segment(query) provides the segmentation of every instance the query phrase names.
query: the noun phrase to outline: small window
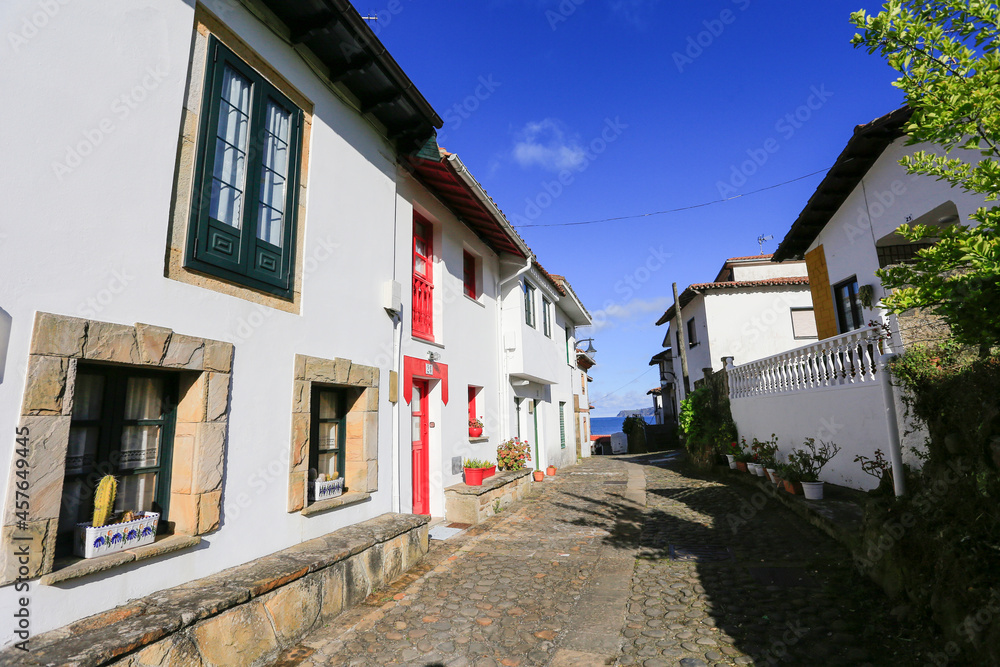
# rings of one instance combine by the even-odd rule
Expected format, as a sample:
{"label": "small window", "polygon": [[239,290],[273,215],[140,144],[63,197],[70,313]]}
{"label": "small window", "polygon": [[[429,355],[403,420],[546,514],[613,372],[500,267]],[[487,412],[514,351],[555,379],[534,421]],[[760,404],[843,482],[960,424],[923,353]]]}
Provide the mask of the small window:
{"label": "small window", "polygon": [[463,252],[463,279],[464,293],[469,297],[474,299],[478,298],[476,275],[476,258],[468,252]]}
{"label": "small window", "polygon": [[529,283],[525,281],[524,289],[525,324],[533,328],[535,327],[535,314],[534,309],[535,287]]}
{"label": "small window", "polygon": [[80,365],[76,378],[57,540],[57,555],[69,555],[72,551],[75,523],[91,521],[95,480],[107,474],[114,475],[118,482],[113,511],[117,514],[127,511],[152,511],[160,513],[160,533],[167,527],[173,439],[178,391],[177,375],[129,368]]}
{"label": "small window", "polygon": [[818,338],[818,332],[813,308],[793,308],[790,310],[793,335],[794,339],[813,339]]}
{"label": "small window", "polygon": [[547,298],[543,297],[542,302],[543,331],[546,336],[551,337],[551,303]]}
{"label": "small window", "polygon": [[311,444],[309,454],[309,478],[314,479],[321,474],[333,479],[334,473],[340,478],[345,477],[345,452],[347,401],[346,390],[313,386],[312,391]]}
{"label": "small window", "polygon": [[697,332],[695,318],[690,318],[686,324],[686,331],[689,347],[695,347],[698,343]]}
{"label": "small window", "polygon": [[861,305],[857,295],[858,285],[856,277],[852,277],[834,286],[834,299],[836,306],[838,318],[839,333],[846,333],[862,327],[863,325]]}
{"label": "small window", "polygon": [[565,402],[559,402],[559,417],[560,441],[561,449],[566,449],[565,417]]}
{"label": "small window", "polygon": [[290,100],[213,36],[210,43],[199,143],[186,266],[285,298],[292,296],[299,164],[303,112]]}

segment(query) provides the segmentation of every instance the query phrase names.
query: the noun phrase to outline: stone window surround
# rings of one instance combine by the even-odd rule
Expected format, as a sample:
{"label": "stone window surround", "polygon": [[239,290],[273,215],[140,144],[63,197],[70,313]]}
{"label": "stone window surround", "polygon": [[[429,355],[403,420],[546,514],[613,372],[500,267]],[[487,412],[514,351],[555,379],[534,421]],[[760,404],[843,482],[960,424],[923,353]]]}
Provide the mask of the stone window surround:
{"label": "stone window surround", "polygon": [[174,535],[196,536],[213,531],[220,526],[221,492],[230,397],[233,344],[178,334],[167,328],[138,323],[131,326],[36,312],[19,426],[29,430],[28,462],[30,503],[26,525],[18,529],[15,511],[16,467],[12,461],[0,543],[2,547],[2,584],[15,580],[20,572],[14,554],[14,544],[30,544],[27,579],[52,573],[77,368],[80,361],[177,370],[179,377],[179,391],[171,473],[170,521],[174,523]]}
{"label": "stone window surround", "polygon": [[[356,364],[347,359],[338,358],[331,360],[295,354],[291,444],[289,470],[288,513],[300,512],[307,517],[325,509],[331,509],[367,499],[378,489],[378,407],[380,370],[376,367]],[[308,472],[312,410],[311,401],[313,383],[322,386],[360,390],[355,400],[350,404],[345,421],[346,432],[345,453],[345,493],[340,497],[308,504]]]}
{"label": "stone window surround", "polygon": [[[299,91],[221,21],[202,5],[197,3],[195,10],[195,23],[191,61],[188,72],[188,86],[185,94],[170,210],[165,277],[208,289],[294,314],[300,314],[304,257],[305,221],[311,130],[314,104]],[[192,204],[192,191],[196,170],[200,120],[209,38],[213,34],[238,56],[301,109],[303,113],[302,144],[300,150],[298,206],[295,215],[297,229],[295,237],[292,298],[288,299],[235,282],[196,271],[184,266]]]}

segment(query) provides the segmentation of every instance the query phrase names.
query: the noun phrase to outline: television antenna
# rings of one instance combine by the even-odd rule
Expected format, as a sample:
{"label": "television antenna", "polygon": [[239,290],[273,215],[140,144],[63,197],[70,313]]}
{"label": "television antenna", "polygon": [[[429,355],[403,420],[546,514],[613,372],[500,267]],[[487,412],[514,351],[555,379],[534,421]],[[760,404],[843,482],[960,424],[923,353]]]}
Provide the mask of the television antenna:
{"label": "television antenna", "polygon": [[773,235],[766,235],[768,236],[762,235],[758,236],[757,241],[760,247],[760,254],[765,255],[763,246],[766,241],[773,239]]}

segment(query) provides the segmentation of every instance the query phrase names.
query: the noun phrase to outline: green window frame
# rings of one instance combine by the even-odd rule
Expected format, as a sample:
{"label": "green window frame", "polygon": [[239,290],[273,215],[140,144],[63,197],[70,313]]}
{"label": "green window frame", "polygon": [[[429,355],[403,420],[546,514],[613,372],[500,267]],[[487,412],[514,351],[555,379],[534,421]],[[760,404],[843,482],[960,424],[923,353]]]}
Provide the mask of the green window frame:
{"label": "green window frame", "polygon": [[551,303],[544,295],[542,298],[542,309],[543,331],[546,336],[551,338]]}
{"label": "green window frame", "polygon": [[342,479],[345,475],[345,466],[347,399],[347,389],[313,386],[311,401],[312,406],[309,460],[310,478],[319,473],[329,474],[336,471]]}
{"label": "green window frame", "polygon": [[[176,373],[151,371],[135,368],[80,364],[75,383],[73,412],[71,417],[56,552],[57,557],[72,553],[73,529],[76,523],[90,521],[93,513],[93,493],[100,478],[109,473],[119,481],[114,511],[155,511],[160,513],[158,533],[168,532],[173,527],[168,521],[172,457],[178,395],[178,377]],[[147,481],[154,485],[149,506],[126,505],[129,488],[144,487]],[[148,453],[148,448],[126,447],[128,442],[145,444],[149,432],[160,434],[153,461],[137,460],[138,452]],[[153,408],[155,416],[128,416],[141,410]],[[159,394],[141,393],[143,380],[147,389],[159,385]]]}
{"label": "green window frame", "polygon": [[559,402],[559,417],[560,439],[560,445],[561,449],[565,449],[566,447],[565,415],[565,402]]}
{"label": "green window frame", "polygon": [[287,299],[293,297],[300,159],[304,113],[265,78],[212,35],[209,44],[185,267]]}
{"label": "green window frame", "polygon": [[526,281],[525,280],[524,285],[525,315],[525,323],[530,327],[535,328],[535,320],[534,303],[535,287]]}
{"label": "green window frame", "polygon": [[565,329],[566,349],[566,358],[567,364],[572,366],[570,344],[571,336],[570,327],[566,325]]}

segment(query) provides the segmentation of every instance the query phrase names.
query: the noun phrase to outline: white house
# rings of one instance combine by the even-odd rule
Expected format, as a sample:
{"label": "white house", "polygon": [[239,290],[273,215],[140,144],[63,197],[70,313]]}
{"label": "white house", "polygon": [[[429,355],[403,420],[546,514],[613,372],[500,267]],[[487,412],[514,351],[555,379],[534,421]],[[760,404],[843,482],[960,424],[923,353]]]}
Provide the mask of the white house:
{"label": "white house", "polygon": [[[6,121],[5,152],[19,167],[4,174],[8,221],[0,236],[0,428],[23,437],[0,439],[0,461],[7,467],[1,559],[4,584],[20,577],[30,583],[34,635],[391,512],[443,514],[442,488],[461,480],[453,461],[461,457],[493,458],[497,442],[515,432],[513,393],[535,391],[546,462],[565,464],[558,418],[573,406],[573,364],[566,352],[576,325],[590,321],[578,299],[539,270],[529,251],[455,155],[439,153],[434,137],[441,120],[349,3],[186,1],[167,0],[140,8],[131,3],[61,4],[45,26],[18,40],[0,73],[0,86],[25,104]],[[116,510],[159,511],[157,548],[130,558],[107,556],[81,563],[72,553],[74,523],[89,520],[95,481],[104,473],[119,477]],[[518,298],[524,265],[538,289],[536,307],[549,314],[528,332]],[[315,477],[335,474],[346,481],[343,496],[319,501],[308,491]],[[6,15],[32,18],[38,3],[17,1],[5,7]],[[469,440],[467,419],[484,417],[486,438]],[[30,506],[20,496],[19,458],[27,461]],[[0,595],[0,613],[12,619],[18,596]],[[14,557],[14,543],[31,545],[27,565]],[[529,378],[535,387],[511,387],[511,379]],[[15,639],[10,623],[0,630],[4,643]]]}
{"label": "white house", "polygon": [[689,285],[679,296],[688,364],[688,379],[684,380],[679,350],[681,337],[676,325],[674,304],[655,323],[668,325],[663,344],[669,354],[661,353],[649,361],[661,365],[661,394],[674,398],[673,415],[678,413],[679,404],[693,388],[699,387],[705,369],[722,370],[724,357],[735,357],[737,361],[756,359],[798,346],[802,341],[816,338],[808,280],[803,262],[773,263],[770,255],[727,258],[713,282]]}
{"label": "white house", "polygon": [[576,447],[578,420],[575,416],[574,401],[579,402],[577,388],[583,391],[578,369],[575,343],[577,326],[589,326],[592,319],[565,279],[550,274],[532,258],[519,265],[512,265],[502,285],[503,366],[513,400],[506,418],[511,434],[531,443],[532,463],[536,469],[543,469],[549,465],[560,467],[576,462],[577,456],[589,456],[589,449],[581,446],[579,453]]}
{"label": "white house", "polygon": [[[915,312],[895,319],[877,306],[885,291],[874,273],[878,268],[909,260],[923,244],[910,243],[894,232],[903,223],[943,226],[968,219],[969,215],[984,204],[984,198],[963,192],[933,178],[907,175],[898,160],[918,150],[944,154],[938,146],[921,144],[907,147],[903,131],[912,111],[904,107],[854,129],[853,134],[773,255],[782,264],[806,262],[819,340],[814,344],[746,364],[738,358],[730,374],[732,412],[741,433],[749,437],[777,433],[783,449],[799,445],[806,436],[837,442],[844,449],[823,474],[827,480],[866,489],[875,485],[853,461],[855,455],[872,456],[877,448],[887,455],[903,448],[901,460],[918,463],[906,447],[921,445],[924,435],[903,420],[903,407],[882,370],[881,353],[901,350],[909,344],[941,338],[944,333],[936,320]],[[883,323],[888,326],[890,337],[881,341]]]}

